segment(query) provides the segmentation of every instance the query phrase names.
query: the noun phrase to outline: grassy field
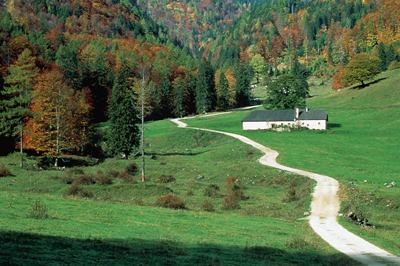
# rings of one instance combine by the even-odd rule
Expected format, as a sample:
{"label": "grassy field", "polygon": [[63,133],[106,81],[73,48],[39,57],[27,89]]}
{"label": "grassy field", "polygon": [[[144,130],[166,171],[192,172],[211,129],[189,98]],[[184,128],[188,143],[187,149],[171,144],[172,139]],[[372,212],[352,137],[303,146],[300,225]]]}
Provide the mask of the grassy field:
{"label": "grassy field", "polygon": [[[329,246],[313,233],[306,220],[301,219],[309,209],[310,195],[314,182],[307,178],[290,174],[262,166],[257,161],[261,153],[227,136],[178,128],[172,122],[165,120],[147,124],[146,156],[146,183],[138,182],[141,173],[137,170],[132,181],[114,177],[110,184],[82,184],[80,194],[70,195],[71,182],[85,176],[92,177],[111,175],[111,171],[124,171],[133,162],[140,166],[141,158],[126,160],[111,157],[104,161],[88,158],[64,158],[61,163],[82,165],[67,168],[63,172],[55,169],[41,170],[37,167],[37,157],[26,157],[24,169],[20,169],[18,153],[0,158],[0,165],[4,163],[13,175],[0,178],[0,244],[4,247],[0,252],[0,264],[24,265],[47,264],[82,264],[189,265],[195,264],[204,265],[296,265],[308,263],[312,265],[345,265],[356,263]],[[226,179],[235,176],[243,189],[244,196],[239,202],[239,208],[232,210],[223,210],[222,203],[227,192]],[[184,210],[174,210],[162,208],[156,205],[156,199],[171,192],[186,202]],[[210,197],[204,194],[209,185],[219,186],[219,191]],[[172,176],[175,180],[169,183],[160,182],[162,176]],[[205,211],[204,202],[208,202],[215,210]]]}
{"label": "grassy field", "polygon": [[342,224],[380,246],[398,255],[400,254],[400,213],[400,185],[388,189],[384,184],[394,182],[399,183],[400,164],[398,162],[400,158],[400,142],[398,133],[400,128],[400,70],[382,73],[375,81],[362,88],[358,87],[352,87],[336,92],[329,90],[328,86],[317,86],[311,87],[311,96],[316,95],[308,100],[308,107],[313,108],[323,108],[329,114],[328,131],[314,131],[280,132],[262,131],[246,132],[242,130],[240,121],[252,111],[241,111],[226,115],[188,120],[189,126],[202,127],[241,134],[276,150],[281,154],[278,158],[279,162],[285,165],[327,175],[335,178],[341,182],[341,198],[346,201],[342,204],[342,211],[346,212],[357,209],[376,226],[377,230],[363,229],[341,221]]}

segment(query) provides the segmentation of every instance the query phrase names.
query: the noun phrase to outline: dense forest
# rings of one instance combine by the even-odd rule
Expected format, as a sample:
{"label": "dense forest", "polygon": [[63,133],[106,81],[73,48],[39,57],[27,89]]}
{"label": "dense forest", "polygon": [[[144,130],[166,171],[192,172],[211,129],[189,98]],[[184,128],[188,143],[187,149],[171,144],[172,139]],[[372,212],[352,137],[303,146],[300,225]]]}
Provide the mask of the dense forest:
{"label": "dense forest", "polygon": [[[248,105],[251,99],[250,86],[252,82],[268,82],[268,77],[302,70],[303,85],[309,75],[330,78],[336,75],[335,89],[343,87],[339,75],[355,54],[366,53],[379,59],[379,71],[399,66],[400,2],[391,0],[375,1],[366,0],[306,1],[295,0],[245,1],[193,0],[189,1],[119,0],[7,0],[1,8],[0,19],[0,131],[2,143],[10,143],[10,148],[29,149],[40,154],[93,153],[95,143],[94,124],[113,120],[124,115],[131,118],[138,115],[143,105],[146,121],[226,109]],[[131,123],[136,124],[138,119],[130,119]]]}

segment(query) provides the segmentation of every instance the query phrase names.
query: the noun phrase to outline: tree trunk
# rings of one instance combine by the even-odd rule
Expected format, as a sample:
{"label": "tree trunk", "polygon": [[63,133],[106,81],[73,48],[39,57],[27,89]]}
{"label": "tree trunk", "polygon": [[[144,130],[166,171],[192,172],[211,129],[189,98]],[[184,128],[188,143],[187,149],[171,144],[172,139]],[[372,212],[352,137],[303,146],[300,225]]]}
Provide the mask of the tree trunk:
{"label": "tree trunk", "polygon": [[142,154],[142,180],[140,181],[144,182],[145,180],[145,166],[144,149],[144,109],[145,99],[144,82],[144,76],[143,74],[142,91],[142,99],[141,114],[142,132],[141,138]]}
{"label": "tree trunk", "polygon": [[20,151],[21,159],[20,166],[22,169],[23,165],[23,125],[22,120],[21,118],[20,125]]}

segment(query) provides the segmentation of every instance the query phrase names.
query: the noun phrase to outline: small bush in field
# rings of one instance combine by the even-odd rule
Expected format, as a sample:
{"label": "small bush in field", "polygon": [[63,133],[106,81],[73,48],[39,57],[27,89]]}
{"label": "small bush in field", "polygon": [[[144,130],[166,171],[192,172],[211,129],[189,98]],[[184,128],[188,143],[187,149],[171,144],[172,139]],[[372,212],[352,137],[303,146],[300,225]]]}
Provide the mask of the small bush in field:
{"label": "small bush in field", "polygon": [[177,196],[173,194],[166,194],[166,195],[158,197],[155,203],[157,205],[165,208],[178,209],[185,209],[185,203],[182,199]]}
{"label": "small bush in field", "polygon": [[73,182],[68,188],[65,194],[67,195],[84,197],[88,198],[93,197],[93,193],[91,192],[85,188],[81,187],[81,185],[77,183]]}
{"label": "small bush in field", "polygon": [[176,181],[176,179],[171,175],[163,175],[165,174],[162,175],[158,177],[157,176],[156,182],[161,183],[168,183]]}
{"label": "small bush in field", "polygon": [[144,203],[141,196],[140,196],[136,198],[135,197],[134,203],[135,201],[135,204],[139,206],[143,206],[144,204]]}
{"label": "small bush in field", "polygon": [[3,177],[12,176],[11,171],[3,164],[1,165],[0,166],[0,178]]}
{"label": "small bush in field", "polygon": [[137,165],[133,162],[126,164],[125,168],[125,172],[129,173],[130,175],[134,175],[138,170],[138,169]]}
{"label": "small bush in field", "polygon": [[202,204],[201,207],[202,210],[209,212],[213,212],[215,211],[214,204],[213,202],[206,199],[205,199]]}
{"label": "small bush in field", "polygon": [[114,178],[118,178],[121,172],[119,171],[114,170],[110,170],[106,173],[108,173],[108,175]]}
{"label": "small bush in field", "polygon": [[34,204],[31,206],[29,215],[28,216],[28,217],[41,219],[45,219],[49,217],[48,213],[48,209],[46,203],[39,200],[36,200]]}
{"label": "small bush in field", "polygon": [[195,195],[194,194],[193,190],[190,188],[189,188],[186,193],[186,195],[191,196]]}
{"label": "small bush in field", "polygon": [[211,184],[207,186],[204,190],[204,195],[210,197],[217,197],[219,194],[219,190],[220,190],[219,186],[218,186],[214,184]]}
{"label": "small bush in field", "polygon": [[82,175],[84,174],[84,170],[82,168],[78,167],[74,167],[74,168],[69,169],[70,172],[75,175]]}
{"label": "small bush in field", "polygon": [[234,210],[239,208],[239,200],[236,196],[230,195],[228,195],[223,199],[221,209],[226,210]]}
{"label": "small bush in field", "polygon": [[74,181],[74,175],[70,170],[66,170],[61,178],[59,179],[61,183],[66,184],[72,184]]}
{"label": "small bush in field", "polygon": [[73,183],[74,185],[74,183],[78,185],[85,184],[95,184],[96,182],[95,176],[87,174],[83,174],[75,178]]}
{"label": "small bush in field", "polygon": [[242,199],[244,198],[243,187],[239,182],[239,180],[235,177],[230,177],[226,179],[226,183],[227,193],[228,195],[232,195],[238,198],[238,199]]}
{"label": "small bush in field", "polygon": [[96,183],[100,184],[101,185],[112,184],[113,180],[112,176],[111,176],[107,173],[102,173],[104,172],[100,171],[101,170],[97,171],[95,178]]}
{"label": "small bush in field", "polygon": [[283,202],[292,202],[297,200],[298,198],[296,194],[296,187],[291,187],[287,190],[286,194],[283,199]]}
{"label": "small bush in field", "polygon": [[123,180],[128,183],[131,183],[136,184],[137,182],[132,175],[131,175],[126,172],[120,172],[118,176],[118,178],[122,179]]}

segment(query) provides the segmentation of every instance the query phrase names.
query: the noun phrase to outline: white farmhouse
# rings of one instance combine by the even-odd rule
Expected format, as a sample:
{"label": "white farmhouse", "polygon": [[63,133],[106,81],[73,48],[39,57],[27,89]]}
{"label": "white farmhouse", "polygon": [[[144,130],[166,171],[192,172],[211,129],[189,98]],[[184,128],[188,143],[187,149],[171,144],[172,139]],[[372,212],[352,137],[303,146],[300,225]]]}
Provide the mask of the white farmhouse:
{"label": "white farmhouse", "polygon": [[297,108],[293,110],[260,110],[254,111],[242,120],[243,130],[259,130],[277,128],[283,126],[299,126],[306,127],[310,129],[314,129],[323,130],[327,129],[328,116],[324,110],[320,109],[301,109]]}

